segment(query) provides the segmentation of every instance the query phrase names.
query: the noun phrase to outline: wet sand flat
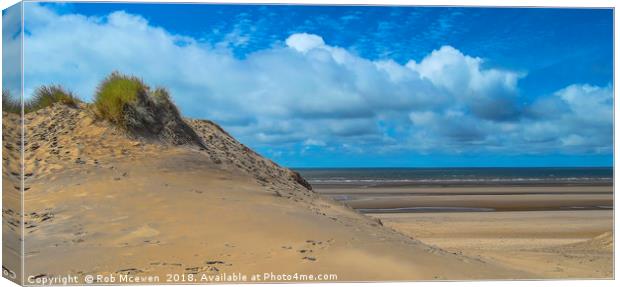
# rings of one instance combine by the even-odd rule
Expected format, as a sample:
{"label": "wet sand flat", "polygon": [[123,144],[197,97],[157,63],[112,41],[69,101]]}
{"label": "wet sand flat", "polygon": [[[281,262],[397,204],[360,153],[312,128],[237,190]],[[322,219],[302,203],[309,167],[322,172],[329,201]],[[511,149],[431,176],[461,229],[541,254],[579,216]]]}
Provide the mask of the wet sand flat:
{"label": "wet sand flat", "polygon": [[316,190],[322,194],[344,202],[354,208],[369,212],[375,209],[386,212],[393,208],[392,212],[407,211],[411,208],[422,208],[453,209],[463,208],[478,209],[485,209],[499,211],[571,210],[578,209],[611,209],[613,205],[613,195],[611,186],[544,186],[511,187],[501,186],[493,187],[485,186],[483,187],[449,187],[371,188],[320,188]]}
{"label": "wet sand flat", "polygon": [[[511,186],[455,187],[391,187],[368,188],[334,187],[317,189],[320,193],[342,201],[368,215],[379,219],[386,225],[428,244],[436,246],[455,254],[464,255],[487,262],[530,273],[539,278],[609,278],[613,276],[613,195],[612,186]],[[475,212],[482,208],[486,212]]]}

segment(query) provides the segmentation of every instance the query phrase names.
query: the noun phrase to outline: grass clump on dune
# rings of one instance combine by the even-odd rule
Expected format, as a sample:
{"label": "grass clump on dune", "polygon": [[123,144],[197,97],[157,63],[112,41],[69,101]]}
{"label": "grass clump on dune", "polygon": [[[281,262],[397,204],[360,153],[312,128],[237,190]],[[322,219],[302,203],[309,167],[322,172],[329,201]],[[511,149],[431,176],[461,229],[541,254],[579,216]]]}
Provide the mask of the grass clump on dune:
{"label": "grass clump on dune", "polygon": [[12,96],[8,90],[3,90],[2,93],[2,111],[19,114],[21,113],[21,104],[20,100],[13,97]]}
{"label": "grass clump on dune", "polygon": [[56,85],[52,85],[48,86],[42,86],[36,89],[34,93],[32,98],[24,103],[24,112],[27,113],[39,110],[47,107],[52,105],[56,103],[61,103],[72,107],[76,107],[80,101],[72,93],[65,90],[60,86]]}
{"label": "grass clump on dune", "polygon": [[169,93],[165,88],[150,89],[143,81],[136,77],[122,74],[118,72],[113,72],[101,82],[94,97],[94,108],[97,115],[102,118],[127,131],[134,136],[157,139],[174,144],[196,144],[202,147],[202,142],[193,129],[185,123],[178,109],[173,102]]}
{"label": "grass clump on dune", "polygon": [[[81,101],[70,92],[67,91],[60,86],[56,85],[52,85],[48,86],[42,86],[36,89],[31,99],[25,100],[23,105],[24,113],[29,113],[51,106],[56,103],[61,103],[69,106],[76,107]],[[20,99],[12,97],[8,91],[2,91],[2,110],[7,112],[16,113],[21,113],[22,107]]]}
{"label": "grass clump on dune", "polygon": [[139,94],[144,94],[148,92],[148,88],[138,77],[124,75],[118,72],[113,72],[99,85],[94,99],[94,103],[96,110],[100,116],[118,125],[124,125],[124,113],[127,106],[133,104],[138,100]]}
{"label": "grass clump on dune", "polygon": [[180,114],[179,110],[173,102],[167,89],[161,87],[157,87],[152,93],[150,93],[152,99],[155,104],[162,107],[167,110],[171,111],[174,114]]}

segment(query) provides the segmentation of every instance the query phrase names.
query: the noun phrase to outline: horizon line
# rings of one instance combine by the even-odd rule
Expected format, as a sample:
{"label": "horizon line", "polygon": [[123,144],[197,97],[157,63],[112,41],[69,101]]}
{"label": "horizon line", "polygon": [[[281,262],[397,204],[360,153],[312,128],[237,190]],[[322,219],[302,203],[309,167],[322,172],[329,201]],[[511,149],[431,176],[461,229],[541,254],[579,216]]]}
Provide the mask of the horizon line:
{"label": "horizon line", "polygon": [[313,167],[286,167],[292,169],[431,169],[454,168],[454,169],[461,168],[487,169],[490,168],[524,168],[522,169],[531,168],[595,168],[609,168],[613,169],[615,167],[613,166],[348,166],[326,167],[317,166]]}

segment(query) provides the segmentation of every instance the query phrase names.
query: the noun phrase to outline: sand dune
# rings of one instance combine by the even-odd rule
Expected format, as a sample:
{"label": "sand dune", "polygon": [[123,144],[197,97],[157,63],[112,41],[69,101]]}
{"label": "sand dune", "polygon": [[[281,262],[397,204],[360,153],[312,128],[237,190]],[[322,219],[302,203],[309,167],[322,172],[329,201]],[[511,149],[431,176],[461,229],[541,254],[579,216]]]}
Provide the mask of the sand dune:
{"label": "sand dune", "polygon": [[[86,105],[74,108],[58,104],[26,115],[24,228],[25,232],[25,276],[48,276],[63,274],[144,274],[164,276],[168,274],[281,273],[336,274],[339,281],[504,278],[529,278],[531,273],[473,257],[451,253],[423,243],[334,201],[322,197],[307,188],[307,184],[299,175],[260,156],[238,142],[216,125],[208,121],[185,120],[202,140],[204,145],[173,145],[155,139],[129,135],[94,117]],[[10,222],[19,222],[18,190],[5,188],[3,214],[4,266],[18,271],[19,250],[14,248],[18,240],[18,228],[11,228]],[[10,114],[3,114],[5,126],[15,122]],[[14,177],[5,165],[3,177]],[[2,154],[8,153],[6,143]]]}

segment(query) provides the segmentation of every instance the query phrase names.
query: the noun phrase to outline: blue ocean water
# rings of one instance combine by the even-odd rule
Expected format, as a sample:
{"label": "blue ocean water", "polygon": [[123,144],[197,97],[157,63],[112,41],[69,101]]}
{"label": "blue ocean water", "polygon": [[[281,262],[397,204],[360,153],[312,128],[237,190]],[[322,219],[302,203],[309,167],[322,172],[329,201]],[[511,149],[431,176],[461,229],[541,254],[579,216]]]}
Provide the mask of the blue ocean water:
{"label": "blue ocean water", "polygon": [[294,169],[312,184],[347,185],[463,185],[490,184],[507,184],[511,185],[534,184],[613,184],[613,167],[551,167],[547,168],[537,167],[535,168],[302,168]]}

